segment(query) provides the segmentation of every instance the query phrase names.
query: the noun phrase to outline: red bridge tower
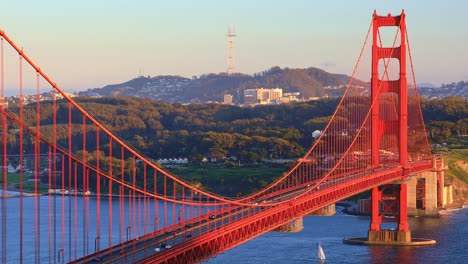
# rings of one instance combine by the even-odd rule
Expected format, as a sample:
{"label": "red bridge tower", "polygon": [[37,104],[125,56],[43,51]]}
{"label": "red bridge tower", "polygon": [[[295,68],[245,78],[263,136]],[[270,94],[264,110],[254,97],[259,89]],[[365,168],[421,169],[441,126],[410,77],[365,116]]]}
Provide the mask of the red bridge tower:
{"label": "red bridge tower", "polygon": [[[398,138],[399,161],[403,169],[407,167],[408,156],[407,151],[408,146],[407,135],[408,120],[406,58],[406,32],[405,15],[404,10],[399,16],[379,16],[374,10],[373,19],[372,69],[371,89],[372,113],[371,129],[372,133],[371,146],[372,165],[377,168],[380,164],[380,160],[379,153],[382,148],[381,143],[383,136],[386,131],[393,131],[397,130]],[[398,185],[386,185],[378,187],[374,187],[372,191],[372,201],[371,222],[368,237],[369,241],[388,241],[411,242],[411,234],[407,220],[407,186],[405,182]],[[380,111],[380,101],[385,93],[390,93],[397,96],[397,112],[395,120],[388,120],[381,118]],[[379,27],[398,27],[397,36],[399,35],[400,44],[395,42],[399,39],[395,37],[393,47],[382,47],[379,38]],[[399,63],[399,78],[394,80],[389,80],[388,66],[391,59],[396,59]],[[382,221],[398,222],[398,231],[381,230],[381,225]],[[384,72],[379,72],[379,63],[384,63]],[[390,218],[383,218],[388,215]]]}

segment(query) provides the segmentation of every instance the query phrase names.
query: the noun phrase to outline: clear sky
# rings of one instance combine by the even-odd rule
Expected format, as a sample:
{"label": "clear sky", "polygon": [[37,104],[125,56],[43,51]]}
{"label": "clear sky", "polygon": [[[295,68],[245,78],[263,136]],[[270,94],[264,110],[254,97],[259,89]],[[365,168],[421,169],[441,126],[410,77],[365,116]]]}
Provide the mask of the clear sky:
{"label": "clear sky", "polygon": [[82,0],[78,1],[48,0],[35,1],[31,0],[0,0],[0,27],[54,80],[63,88],[68,91],[99,87],[113,83],[119,83],[136,77],[141,69],[142,75],[177,75],[188,77],[212,72],[217,73],[226,71],[227,44],[226,35],[228,26],[234,24],[237,35],[235,39],[235,65],[238,72],[250,74],[262,71],[274,66],[295,68],[318,67],[334,73],[351,74],[375,8],[379,14],[399,14],[403,8],[407,15],[407,26],[418,82],[430,82],[438,84],[468,79],[468,1],[438,1],[432,0],[422,1],[319,0],[238,0],[234,1],[208,0],[183,1],[179,0]]}

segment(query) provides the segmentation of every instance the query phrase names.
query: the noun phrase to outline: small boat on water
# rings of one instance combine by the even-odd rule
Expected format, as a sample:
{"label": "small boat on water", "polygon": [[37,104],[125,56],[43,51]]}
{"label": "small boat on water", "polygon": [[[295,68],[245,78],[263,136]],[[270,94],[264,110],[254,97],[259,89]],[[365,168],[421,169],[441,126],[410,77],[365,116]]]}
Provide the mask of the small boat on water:
{"label": "small boat on water", "polygon": [[326,259],[325,254],[322,247],[320,241],[318,244],[318,261],[320,262],[324,262]]}

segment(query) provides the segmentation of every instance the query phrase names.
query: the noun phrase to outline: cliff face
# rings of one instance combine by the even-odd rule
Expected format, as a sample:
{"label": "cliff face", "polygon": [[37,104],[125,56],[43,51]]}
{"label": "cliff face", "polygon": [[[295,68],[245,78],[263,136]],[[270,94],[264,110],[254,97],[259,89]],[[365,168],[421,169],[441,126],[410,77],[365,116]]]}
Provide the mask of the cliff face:
{"label": "cliff face", "polygon": [[[453,192],[453,203],[447,206],[447,208],[459,208],[465,205],[468,205],[468,184],[456,177],[449,176],[448,182],[452,184]],[[462,160],[458,160],[455,162],[450,164],[449,169],[451,170],[455,170],[465,178],[468,178],[468,163]]]}

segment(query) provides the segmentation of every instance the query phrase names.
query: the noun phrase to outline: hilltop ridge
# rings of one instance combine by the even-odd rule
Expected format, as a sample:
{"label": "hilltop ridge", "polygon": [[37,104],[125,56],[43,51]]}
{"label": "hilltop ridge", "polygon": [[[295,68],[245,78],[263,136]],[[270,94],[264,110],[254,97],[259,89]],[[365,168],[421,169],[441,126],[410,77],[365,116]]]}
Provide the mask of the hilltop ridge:
{"label": "hilltop ridge", "polygon": [[[225,73],[216,73],[205,74],[198,77],[187,78],[174,75],[165,75],[150,77],[141,76],[120,84],[114,84],[105,86],[101,88],[88,89],[87,91],[79,92],[79,96],[126,96],[144,98],[149,98],[158,101],[163,101],[173,103],[204,103],[214,101],[223,101],[224,94],[231,94],[235,103],[242,103],[243,90],[257,88],[282,88],[284,92],[300,92],[300,98],[321,97],[333,96],[324,87],[332,87],[342,91],[342,87],[348,83],[350,77],[343,74],[333,74],[317,68],[296,69],[286,68],[282,68],[275,66],[265,71],[251,75],[236,73],[229,75]],[[365,82],[356,80],[359,85],[368,86]]]}
{"label": "hilltop ridge", "polygon": [[[299,99],[335,97],[340,97],[344,91],[351,77],[343,74],[330,73],[322,69],[311,67],[302,69],[294,68],[282,68],[275,66],[267,70],[251,75],[239,73],[230,74],[222,73],[211,73],[189,78],[176,75],[140,76],[124,83],[107,85],[101,88],[93,88],[78,93],[79,96],[127,97],[148,98],[153,100],[174,103],[197,103],[222,102],[224,94],[231,94],[233,98],[233,103],[238,104],[243,103],[243,91],[247,89],[264,88],[282,88],[284,93],[300,93]],[[449,96],[455,96],[468,98],[468,82],[460,81],[436,87],[432,84],[424,83],[418,85],[419,95],[428,98],[441,98]],[[367,91],[371,83],[355,79],[352,84],[362,87],[363,92]]]}

